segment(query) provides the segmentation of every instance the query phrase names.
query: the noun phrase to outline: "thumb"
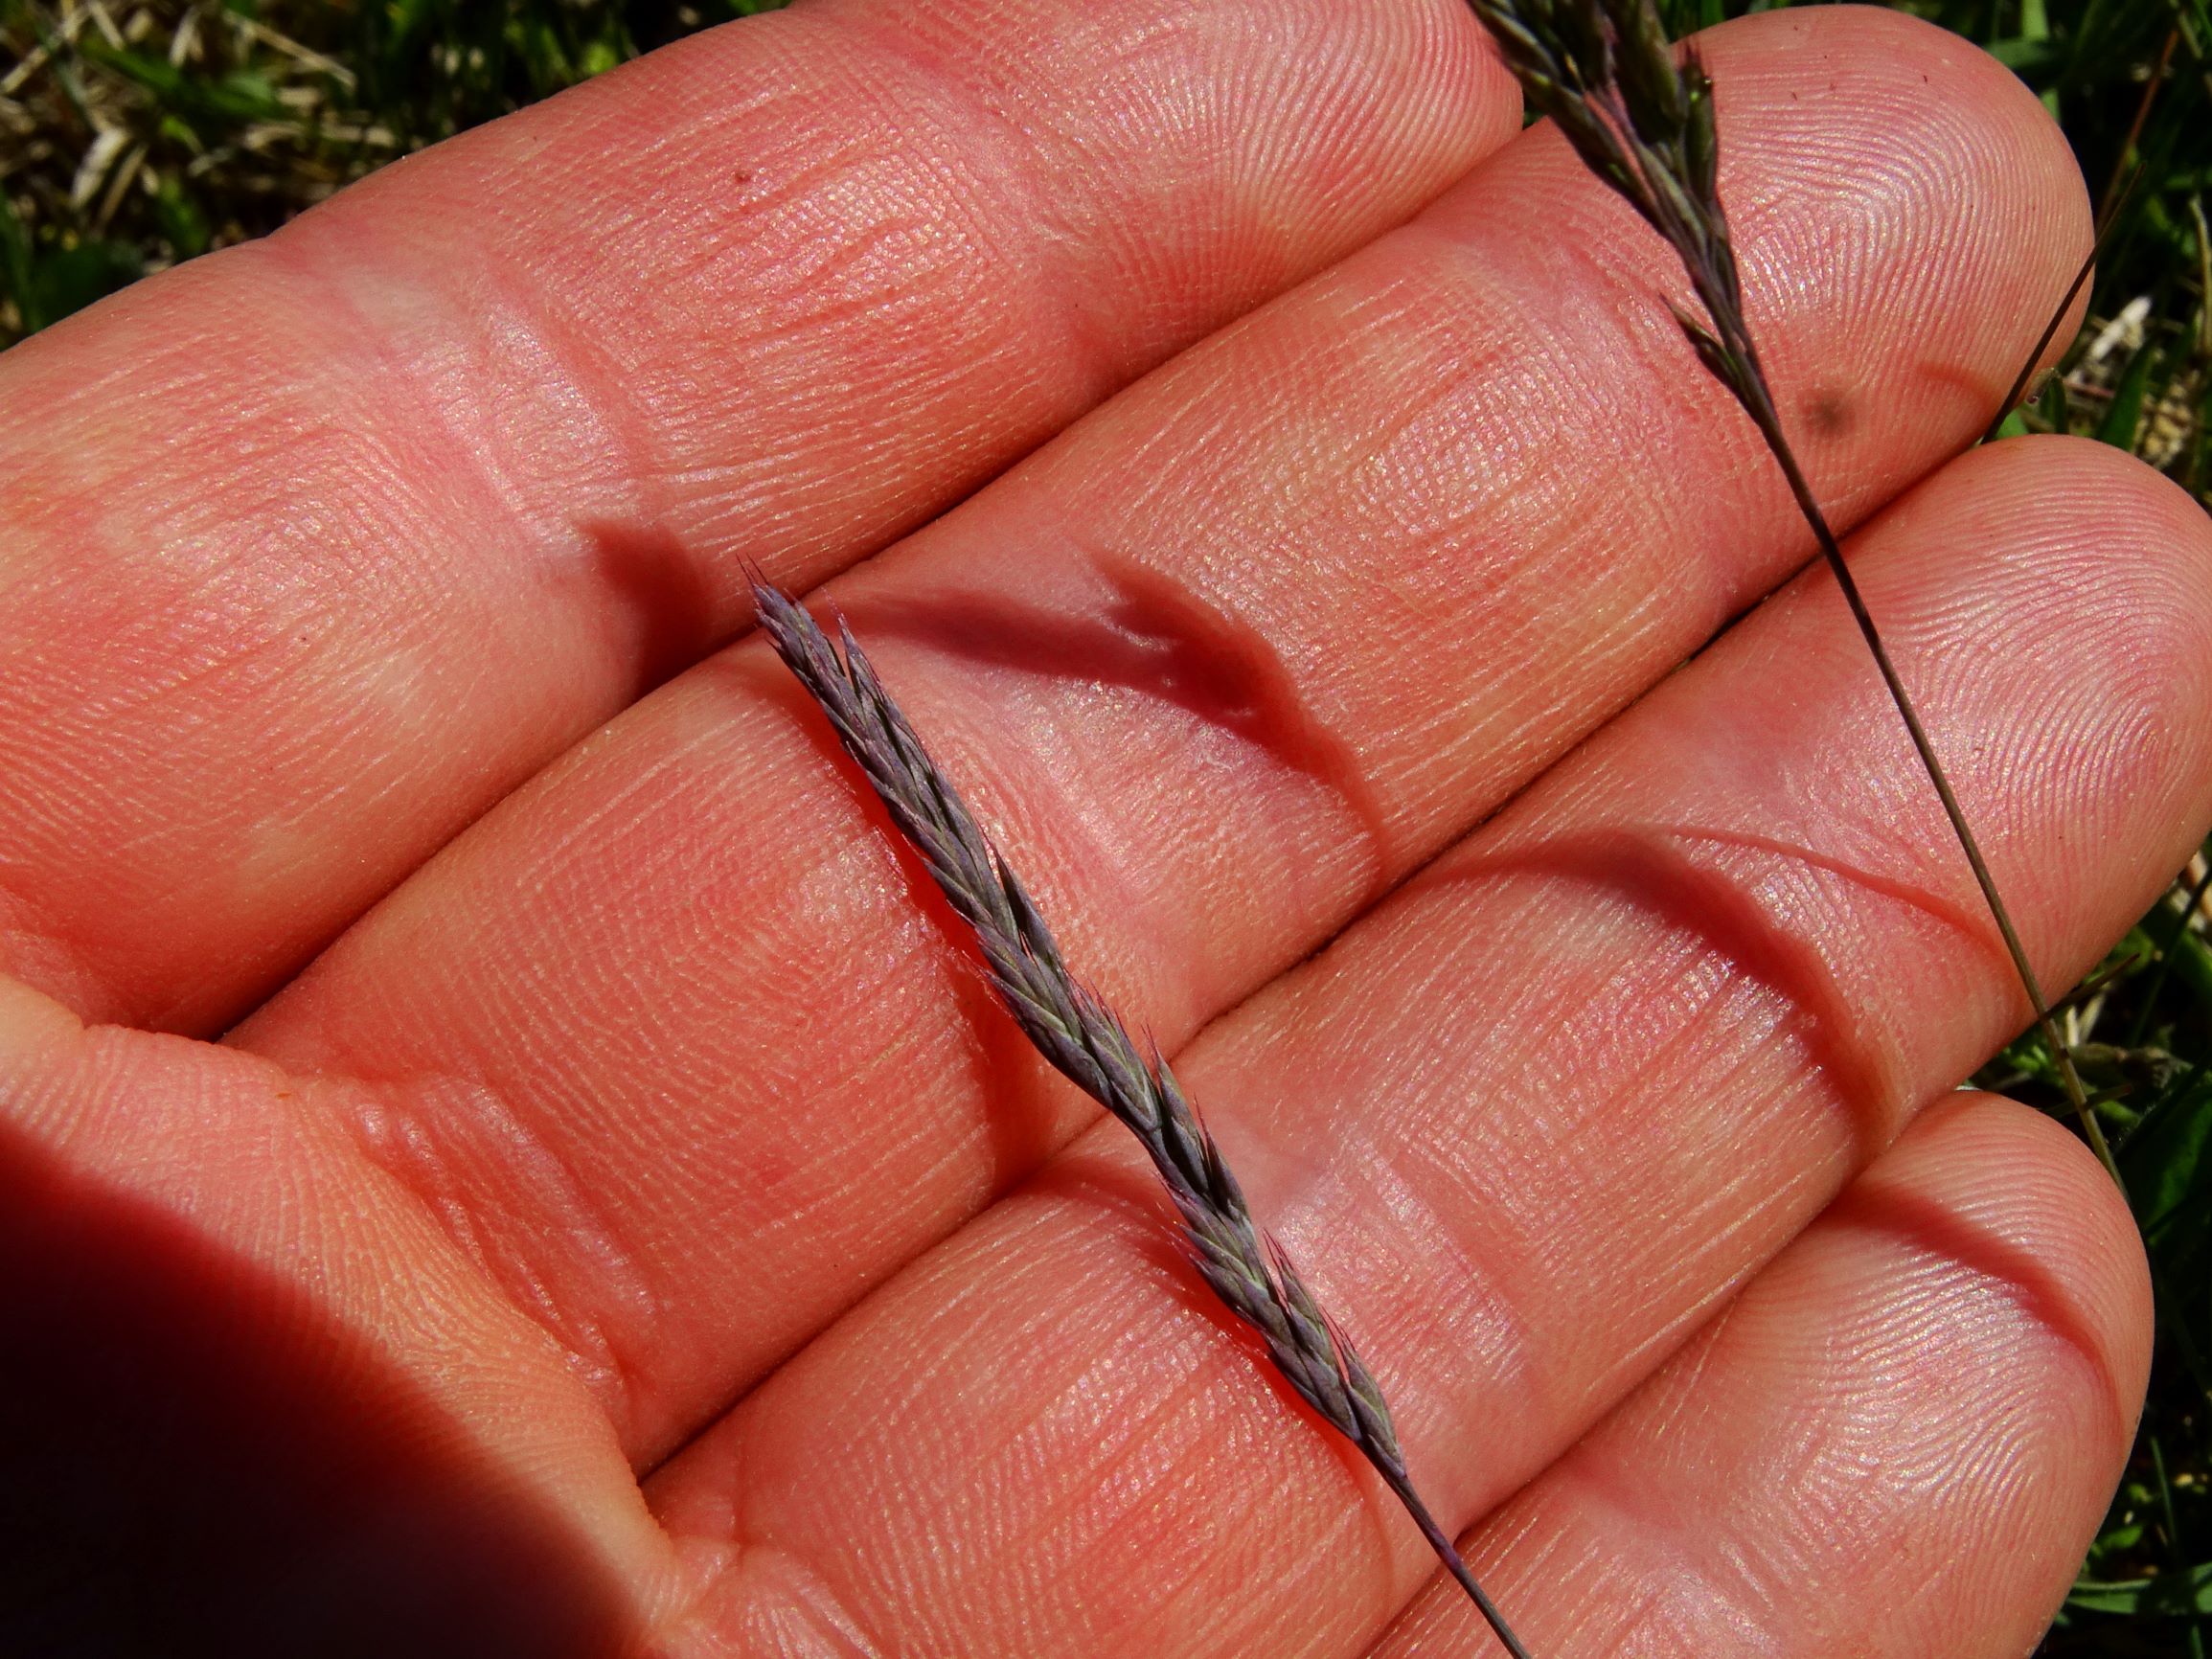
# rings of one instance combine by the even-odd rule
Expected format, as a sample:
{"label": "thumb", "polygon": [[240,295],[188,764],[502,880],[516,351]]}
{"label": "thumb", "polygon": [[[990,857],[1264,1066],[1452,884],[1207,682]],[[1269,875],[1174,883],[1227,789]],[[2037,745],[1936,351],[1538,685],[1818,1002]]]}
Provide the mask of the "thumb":
{"label": "thumb", "polygon": [[333,1085],[299,1083],[262,1060],[184,1039],[80,1025],[64,1009],[11,981],[0,980],[0,1649],[22,1652],[598,1654],[618,1647],[666,1569],[659,1541],[608,1430],[540,1330],[522,1318],[394,1177],[364,1157]]}

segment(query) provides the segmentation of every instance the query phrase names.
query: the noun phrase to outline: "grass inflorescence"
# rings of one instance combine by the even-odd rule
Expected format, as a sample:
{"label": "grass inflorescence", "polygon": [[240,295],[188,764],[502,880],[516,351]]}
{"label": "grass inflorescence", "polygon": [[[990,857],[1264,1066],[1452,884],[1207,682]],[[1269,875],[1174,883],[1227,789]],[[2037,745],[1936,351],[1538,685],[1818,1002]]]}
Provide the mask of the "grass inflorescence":
{"label": "grass inflorescence", "polygon": [[1321,1417],[1355,1445],[1391,1489],[1515,1659],[1528,1655],[1415,1489],[1380,1386],[1336,1322],[1324,1311],[1284,1251],[1257,1221],[1234,1175],[1157,1050],[1139,1045],[1112,1011],[1071,973],[1048,925],[1020,879],[990,842],[883,686],[848,628],[834,647],[803,606],[756,576],[752,591],[761,626],[787,666],[811,695],[952,908],[972,930],[999,1000],[1046,1059],[1132,1131],[1152,1163],[1180,1216],[1194,1264],[1226,1307],[1260,1334],[1278,1372]]}

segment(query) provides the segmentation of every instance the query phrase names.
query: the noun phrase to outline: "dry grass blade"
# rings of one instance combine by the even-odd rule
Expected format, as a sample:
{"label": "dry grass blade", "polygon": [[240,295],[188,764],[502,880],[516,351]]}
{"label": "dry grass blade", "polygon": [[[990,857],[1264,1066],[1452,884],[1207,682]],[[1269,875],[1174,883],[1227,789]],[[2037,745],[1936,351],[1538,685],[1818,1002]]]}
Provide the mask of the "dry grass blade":
{"label": "dry grass blade", "polygon": [[1129,1128],[1149,1154],[1180,1216],[1196,1265],[1221,1302],[1263,1337],[1274,1364],[1297,1393],[1359,1449],[1386,1482],[1515,1659],[1529,1657],[1414,1489],[1380,1384],[1272,1239],[1259,1226],[1231,1170],[1161,1057],[1137,1043],[1110,1009],[1073,977],[1027,889],[985,836],[843,626],[835,647],[799,603],[756,578],[752,593],[762,626],[781,657],[825,713],[837,736],[956,912],[973,928],[995,990],[1017,1024],[1050,1062]]}
{"label": "dry grass blade", "polygon": [[1780,467],[1861,633],[1985,898],[2087,1139],[2116,1184],[2124,1182],[2020,939],[1954,791],[1789,441],[1743,311],[1740,280],[1717,180],[1719,145],[1710,81],[1694,48],[1684,49],[1679,64],[1651,0],[1469,0],[1538,112],[1553,119],[1588,167],[1632,205],[1675,249],[1707,315],[1704,322],[1677,307],[1676,317],[1699,357],[1747,412]]}

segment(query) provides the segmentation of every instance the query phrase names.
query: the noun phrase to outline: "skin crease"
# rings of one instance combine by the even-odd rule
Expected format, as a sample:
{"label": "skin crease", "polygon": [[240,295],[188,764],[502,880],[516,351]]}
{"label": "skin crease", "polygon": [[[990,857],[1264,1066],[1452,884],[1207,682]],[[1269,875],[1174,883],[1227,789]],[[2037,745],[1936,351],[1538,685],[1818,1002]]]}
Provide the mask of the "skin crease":
{"label": "skin crease", "polygon": [[[2025,1017],[1992,932],[1835,592],[1805,559],[1781,485],[1664,320],[1679,279],[1548,132],[1523,135],[1472,22],[1441,0],[1110,12],[1012,0],[907,11],[835,0],[733,27],[381,175],[264,246],[181,269],[0,358],[0,1648],[135,1653],[1402,1655],[1490,1651],[1385,1493],[1271,1378],[1188,1272],[1127,1139],[1038,1076],[820,727],[756,642],[731,648],[743,556],[861,622],[890,682],[1099,984],[1168,1048],[1253,1196],[1383,1377],[1419,1480],[1539,1652],[2022,1653],[2057,1602],[2124,1459],[2149,1360],[2148,1290],[2126,1210],[2070,1136],[2005,1103],[1941,1097]],[[1963,454],[2087,239],[2081,186],[2035,100],[1971,47],[1897,15],[1822,9],[1714,32],[1727,193],[1777,386],[2043,973],[2063,983],[2096,959],[2212,822],[2212,529],[2178,491],[2108,449],[2041,442]]]}

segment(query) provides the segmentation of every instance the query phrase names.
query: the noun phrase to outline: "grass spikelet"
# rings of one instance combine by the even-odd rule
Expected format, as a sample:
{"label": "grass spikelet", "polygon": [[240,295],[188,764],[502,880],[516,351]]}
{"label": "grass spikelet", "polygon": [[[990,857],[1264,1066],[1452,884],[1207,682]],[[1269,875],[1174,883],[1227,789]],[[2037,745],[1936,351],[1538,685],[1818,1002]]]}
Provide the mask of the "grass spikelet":
{"label": "grass spikelet", "polygon": [[835,646],[801,605],[756,576],[753,596],[761,625],[781,657],[818,705],[953,909],[973,929],[996,994],[1022,1031],[1048,1060],[1129,1129],[1152,1160],[1181,1219],[1195,1265],[1222,1303],[1262,1337],[1274,1365],[1298,1395],[1357,1447],[1393,1490],[1514,1659],[1530,1657],[1419,1496],[1410,1477],[1380,1386],[1337,1325],[1326,1314],[1281,1247],[1261,1228],[1226,1162],[1161,1056],[1137,1042],[1113,1011],[1071,973],[1047,924],[1025,886],[984,834],[842,625]]}

